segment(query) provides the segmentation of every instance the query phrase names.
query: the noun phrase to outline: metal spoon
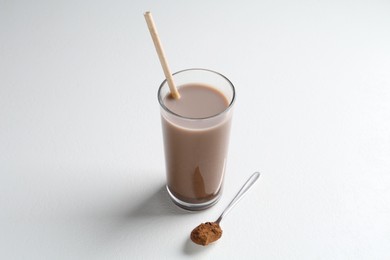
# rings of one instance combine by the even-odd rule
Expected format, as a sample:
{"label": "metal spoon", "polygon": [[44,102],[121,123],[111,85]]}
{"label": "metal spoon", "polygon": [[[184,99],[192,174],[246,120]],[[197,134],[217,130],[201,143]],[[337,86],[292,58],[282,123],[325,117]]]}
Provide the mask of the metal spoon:
{"label": "metal spoon", "polygon": [[219,218],[214,222],[219,224],[222,220],[230,211],[239,201],[243,196],[251,187],[257,180],[260,176],[260,172],[256,172],[251,175],[251,176],[245,183],[233,199],[219,217]]}
{"label": "metal spoon", "polygon": [[215,222],[209,222],[203,223],[196,227],[191,233],[191,239],[194,243],[205,246],[219,239],[222,235],[222,230],[219,225],[222,220],[239,201],[243,196],[252,186],[257,180],[260,176],[260,172],[254,172],[249,178],[242,187],[222,213]]}

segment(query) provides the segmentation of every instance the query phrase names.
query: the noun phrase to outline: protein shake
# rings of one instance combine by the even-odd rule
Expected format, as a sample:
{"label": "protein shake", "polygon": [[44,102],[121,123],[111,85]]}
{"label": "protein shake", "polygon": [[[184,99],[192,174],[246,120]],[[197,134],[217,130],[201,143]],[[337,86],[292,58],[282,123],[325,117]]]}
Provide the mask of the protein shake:
{"label": "protein shake", "polygon": [[161,107],[161,114],[166,164],[167,188],[173,201],[181,207],[192,210],[201,210],[213,205],[218,201],[222,188],[227,158],[230,128],[232,115],[232,107],[235,95],[233,86],[227,78],[216,72],[200,69],[190,69],[173,74],[180,94],[180,99],[175,99],[170,96],[167,85],[165,80],[159,90],[159,99]]}

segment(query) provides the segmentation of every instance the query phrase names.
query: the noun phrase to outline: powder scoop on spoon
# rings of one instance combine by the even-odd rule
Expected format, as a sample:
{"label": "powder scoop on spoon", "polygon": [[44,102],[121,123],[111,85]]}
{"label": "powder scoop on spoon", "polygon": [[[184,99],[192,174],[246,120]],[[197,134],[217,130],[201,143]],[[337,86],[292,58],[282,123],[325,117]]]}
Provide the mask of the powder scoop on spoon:
{"label": "powder scoop on spoon", "polygon": [[222,220],[238,202],[249,189],[257,180],[261,174],[258,172],[254,172],[251,176],[245,183],[233,199],[222,213],[215,222],[209,222],[203,223],[198,226],[192,230],[190,238],[194,243],[205,246],[219,239],[222,235],[222,230],[219,224]]}

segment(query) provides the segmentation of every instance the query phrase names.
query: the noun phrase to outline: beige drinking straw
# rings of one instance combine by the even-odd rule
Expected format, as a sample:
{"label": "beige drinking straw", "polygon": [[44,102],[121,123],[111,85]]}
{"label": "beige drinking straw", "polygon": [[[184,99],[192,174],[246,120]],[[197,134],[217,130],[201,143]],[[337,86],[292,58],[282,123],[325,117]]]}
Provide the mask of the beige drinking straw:
{"label": "beige drinking straw", "polygon": [[178,99],[180,98],[180,95],[175,85],[166,57],[160,40],[153,20],[152,14],[148,11],[149,12],[145,12],[144,16],[146,21],[152,38],[162,67],[170,89],[171,94],[173,98]]}

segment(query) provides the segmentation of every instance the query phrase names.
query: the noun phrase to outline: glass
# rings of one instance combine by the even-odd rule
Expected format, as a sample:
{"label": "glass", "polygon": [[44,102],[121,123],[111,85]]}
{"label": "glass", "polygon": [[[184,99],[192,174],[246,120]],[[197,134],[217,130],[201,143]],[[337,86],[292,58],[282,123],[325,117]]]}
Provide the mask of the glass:
{"label": "glass", "polygon": [[233,85],[228,78],[217,72],[205,69],[188,69],[174,73],[173,77],[179,91],[183,85],[192,84],[200,84],[209,86],[221,93],[228,100],[228,105],[225,110],[217,114],[202,118],[190,118],[182,116],[168,109],[164,103],[164,98],[170,93],[168,85],[166,80],[163,81],[158,91],[158,98],[160,107],[166,165],[167,189],[170,196],[174,203],[183,208],[190,210],[203,210],[217,203],[221,195],[227,159],[230,129],[235,98],[235,90]]}

